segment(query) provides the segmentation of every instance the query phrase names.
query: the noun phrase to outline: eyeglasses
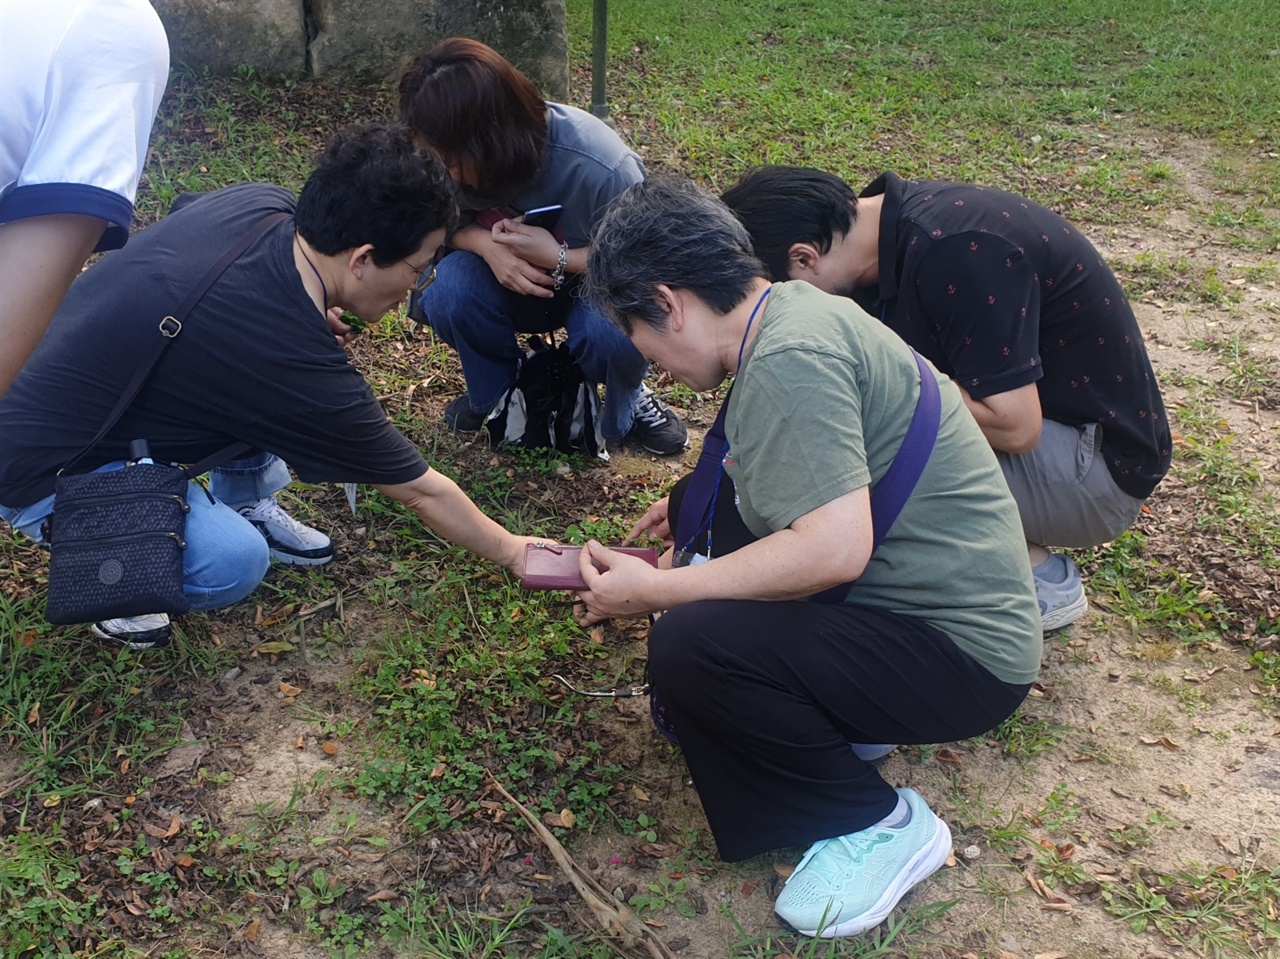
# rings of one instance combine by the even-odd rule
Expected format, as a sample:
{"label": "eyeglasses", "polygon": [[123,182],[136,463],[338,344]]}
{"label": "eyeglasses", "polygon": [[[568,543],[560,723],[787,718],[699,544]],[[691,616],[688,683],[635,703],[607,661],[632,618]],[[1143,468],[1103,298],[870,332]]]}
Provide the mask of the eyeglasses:
{"label": "eyeglasses", "polygon": [[430,286],[436,279],[438,265],[445,251],[442,246],[437,251],[427,266],[420,268],[416,267],[407,260],[401,261],[415,273],[415,282],[413,286],[414,291],[420,293]]}

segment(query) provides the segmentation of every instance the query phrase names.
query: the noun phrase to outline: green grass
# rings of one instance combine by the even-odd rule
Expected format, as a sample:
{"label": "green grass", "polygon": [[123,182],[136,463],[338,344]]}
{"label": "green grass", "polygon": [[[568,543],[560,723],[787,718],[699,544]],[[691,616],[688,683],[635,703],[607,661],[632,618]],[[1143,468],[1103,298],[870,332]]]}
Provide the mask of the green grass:
{"label": "green grass", "polygon": [[955,899],[892,912],[884,925],[861,936],[843,939],[812,939],[770,932],[762,933],[744,929],[727,902],[721,909],[721,914],[732,922],[737,939],[727,947],[726,959],[878,959],[909,959],[926,953],[932,944],[923,933],[931,923],[943,917],[956,903]]}
{"label": "green grass", "polygon": [[1123,264],[1117,264],[1117,273],[1129,297],[1134,298],[1149,294],[1187,302],[1216,305],[1243,300],[1243,292],[1226,284],[1215,266],[1198,264],[1186,255],[1175,256],[1152,252],[1142,252]]}
{"label": "green grass", "polygon": [[[1120,134],[1136,124],[1215,139],[1260,184],[1280,182],[1280,163],[1264,154],[1280,140],[1280,62],[1268,31],[1257,29],[1252,0],[1198,0],[1171,6],[1162,0],[1030,4],[1009,0],[960,0],[942,5],[898,0],[849,8],[838,3],[765,1],[746,4],[688,4],[672,0],[634,0],[610,5],[610,105],[633,127],[651,165],[676,168],[721,189],[751,164],[787,162],[823,166],[860,185],[890,166],[906,176],[975,180],[1018,190],[1060,209],[1086,211],[1095,222],[1125,222],[1176,194],[1171,168],[1126,142]],[[570,0],[571,45],[578,62],[589,65],[590,2]],[[1242,227],[1241,240],[1265,249],[1273,242],[1274,225],[1258,221]]]}
{"label": "green grass", "polygon": [[1108,912],[1127,924],[1134,933],[1154,930],[1169,941],[1182,944],[1199,956],[1265,956],[1266,942],[1275,943],[1280,933],[1276,910],[1280,897],[1280,869],[1263,867],[1252,856],[1242,855],[1239,863],[1210,868],[1194,863],[1169,874],[1135,863],[1134,878],[1128,882],[1102,884],[1102,895]]}

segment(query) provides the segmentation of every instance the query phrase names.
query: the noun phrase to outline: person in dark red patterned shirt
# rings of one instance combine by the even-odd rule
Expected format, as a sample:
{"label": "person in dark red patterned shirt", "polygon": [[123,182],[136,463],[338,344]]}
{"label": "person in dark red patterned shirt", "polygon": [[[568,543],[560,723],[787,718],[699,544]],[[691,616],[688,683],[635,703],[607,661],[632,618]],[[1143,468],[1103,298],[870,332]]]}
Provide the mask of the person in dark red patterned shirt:
{"label": "person in dark red patterned shirt", "polygon": [[835,175],[801,167],[769,166],[751,171],[722,197],[750,231],[755,250],[774,279],[798,279],[854,299],[955,380],[997,457],[1019,506],[1046,631],[1072,623],[1088,609],[1079,572],[1070,558],[1045,547],[1088,547],[1110,541],[1127,529],[1170,465],[1171,437],[1163,403],[1138,325],[1118,281],[1091,243],[1064,218],[1031,200],[993,188],[940,181],[911,181],[885,172],[858,195]]}

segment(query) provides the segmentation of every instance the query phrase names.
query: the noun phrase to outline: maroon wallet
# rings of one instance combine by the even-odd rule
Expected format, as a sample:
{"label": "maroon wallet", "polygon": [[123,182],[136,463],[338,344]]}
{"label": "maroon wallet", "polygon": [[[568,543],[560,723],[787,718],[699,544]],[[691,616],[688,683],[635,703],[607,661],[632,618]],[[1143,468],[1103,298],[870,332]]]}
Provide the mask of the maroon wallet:
{"label": "maroon wallet", "polygon": [[[524,564],[521,576],[522,587],[532,590],[582,590],[587,588],[581,576],[579,565],[580,546],[526,544]],[[642,558],[652,566],[657,567],[657,548],[615,547],[614,551]]]}

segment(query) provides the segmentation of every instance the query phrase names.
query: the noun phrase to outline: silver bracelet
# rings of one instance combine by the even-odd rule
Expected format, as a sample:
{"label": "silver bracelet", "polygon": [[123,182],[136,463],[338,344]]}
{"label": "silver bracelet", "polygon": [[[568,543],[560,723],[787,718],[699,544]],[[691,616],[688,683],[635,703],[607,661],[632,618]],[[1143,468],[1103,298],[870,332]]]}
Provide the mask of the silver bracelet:
{"label": "silver bracelet", "polygon": [[558,290],[562,287],[565,279],[565,274],[567,263],[567,254],[568,246],[567,242],[561,242],[559,250],[557,264],[551,275],[553,282],[553,289]]}

